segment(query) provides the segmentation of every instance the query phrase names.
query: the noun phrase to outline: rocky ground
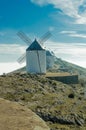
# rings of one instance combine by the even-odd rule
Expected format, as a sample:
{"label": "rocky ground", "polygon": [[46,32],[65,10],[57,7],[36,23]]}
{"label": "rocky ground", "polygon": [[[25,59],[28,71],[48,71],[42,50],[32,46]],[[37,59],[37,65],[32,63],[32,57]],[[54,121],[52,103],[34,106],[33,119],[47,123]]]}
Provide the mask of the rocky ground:
{"label": "rocky ground", "polygon": [[52,130],[76,130],[85,130],[86,128],[86,104],[85,85],[85,81],[80,79],[79,84],[73,85],[75,84],[67,85],[57,81],[47,79],[45,76],[36,75],[26,74],[15,73],[13,74],[4,75],[0,76],[0,97],[16,102],[25,106],[28,108],[29,108],[42,118],[47,124],[50,128]]}

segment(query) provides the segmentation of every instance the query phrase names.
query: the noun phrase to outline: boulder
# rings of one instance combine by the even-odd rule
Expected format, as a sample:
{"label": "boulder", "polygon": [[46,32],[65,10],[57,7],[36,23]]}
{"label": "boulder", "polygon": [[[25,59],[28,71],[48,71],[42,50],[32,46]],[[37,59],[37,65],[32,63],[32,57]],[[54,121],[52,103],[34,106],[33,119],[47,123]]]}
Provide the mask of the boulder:
{"label": "boulder", "polygon": [[0,98],[0,130],[50,130],[49,128],[42,119],[29,109],[24,106],[21,105],[17,103],[13,102]]}

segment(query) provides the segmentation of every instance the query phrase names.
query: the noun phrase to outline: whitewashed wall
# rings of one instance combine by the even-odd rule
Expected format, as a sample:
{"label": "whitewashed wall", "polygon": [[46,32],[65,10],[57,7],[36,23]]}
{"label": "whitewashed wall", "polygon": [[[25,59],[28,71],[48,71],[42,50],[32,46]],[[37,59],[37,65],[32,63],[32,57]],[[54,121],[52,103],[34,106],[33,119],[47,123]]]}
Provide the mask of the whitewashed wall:
{"label": "whitewashed wall", "polygon": [[55,59],[54,56],[46,56],[46,62],[47,68],[52,68],[54,64]]}
{"label": "whitewashed wall", "polygon": [[44,50],[35,50],[33,51],[26,51],[26,71],[30,73],[46,73],[46,51]]}

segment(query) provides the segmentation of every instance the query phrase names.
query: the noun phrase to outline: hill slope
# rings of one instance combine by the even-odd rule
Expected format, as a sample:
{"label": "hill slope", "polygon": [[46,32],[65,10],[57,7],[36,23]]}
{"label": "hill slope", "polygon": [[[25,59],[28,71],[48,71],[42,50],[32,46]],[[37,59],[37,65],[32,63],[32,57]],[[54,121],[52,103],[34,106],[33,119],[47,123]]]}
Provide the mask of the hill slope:
{"label": "hill slope", "polygon": [[55,65],[55,70],[57,68],[61,71],[66,71],[72,73],[76,73],[81,77],[79,78],[84,78],[86,75],[86,68],[84,68],[74,64],[68,62],[58,58],[56,58]]}
{"label": "hill slope", "polygon": [[86,129],[86,101],[84,91],[85,91],[84,82],[79,82],[79,84],[73,85],[67,85],[60,82],[54,81],[55,80],[50,80],[44,77],[45,76],[26,74],[15,73],[11,74],[0,76],[0,97],[13,101],[20,103],[26,106],[36,113],[37,114],[44,120],[45,120],[48,125],[51,129],[52,130],[56,130],[58,129],[63,130],[61,129],[68,130],[70,129],[75,130],[82,130]]}

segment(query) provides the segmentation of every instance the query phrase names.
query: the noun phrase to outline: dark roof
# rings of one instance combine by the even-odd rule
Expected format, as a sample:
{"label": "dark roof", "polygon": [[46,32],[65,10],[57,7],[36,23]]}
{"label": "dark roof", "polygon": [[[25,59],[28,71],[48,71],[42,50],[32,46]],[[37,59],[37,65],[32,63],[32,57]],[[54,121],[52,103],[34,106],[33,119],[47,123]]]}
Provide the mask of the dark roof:
{"label": "dark roof", "polygon": [[51,52],[48,50],[46,50],[46,55],[48,56],[52,56]]}
{"label": "dark roof", "polygon": [[43,50],[43,49],[36,39],[35,39],[33,43],[32,41],[32,43],[26,50],[26,51],[31,50]]}

